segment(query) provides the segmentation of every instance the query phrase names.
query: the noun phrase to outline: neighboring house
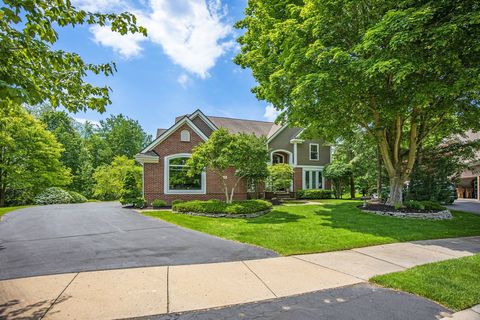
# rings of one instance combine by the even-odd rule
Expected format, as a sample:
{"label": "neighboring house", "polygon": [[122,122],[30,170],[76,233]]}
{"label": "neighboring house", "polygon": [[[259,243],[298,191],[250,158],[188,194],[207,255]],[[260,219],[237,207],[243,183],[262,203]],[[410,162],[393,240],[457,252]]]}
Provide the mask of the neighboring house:
{"label": "neighboring house", "polygon": [[[461,173],[459,182],[456,187],[457,198],[468,198],[480,200],[480,193],[478,187],[480,184],[480,151],[477,151],[474,161],[469,163],[469,168]],[[471,141],[480,139],[480,132],[474,133],[469,131],[466,135],[465,140]]]}
{"label": "neighboring house", "polygon": [[[207,140],[212,132],[222,127],[233,133],[252,133],[258,136],[266,136],[271,163],[289,163],[294,169],[294,177],[290,191],[296,191],[302,189],[321,189],[330,187],[322,175],[323,168],[330,162],[330,147],[326,145],[320,140],[305,140],[301,138],[302,128],[292,128],[285,126],[280,126],[270,122],[206,116],[199,109],[194,113],[176,118],[173,126],[168,129],[157,129],[157,138],[134,158],[143,165],[143,191],[145,199],[149,202],[159,198],[169,203],[176,199],[188,200],[199,199],[223,199],[224,195],[220,182],[216,176],[208,170],[194,177],[189,177],[185,174],[187,169],[185,164],[195,146]],[[246,199],[248,195],[247,181],[242,181],[235,192],[235,199]],[[232,180],[234,172],[233,168],[225,178]]]}

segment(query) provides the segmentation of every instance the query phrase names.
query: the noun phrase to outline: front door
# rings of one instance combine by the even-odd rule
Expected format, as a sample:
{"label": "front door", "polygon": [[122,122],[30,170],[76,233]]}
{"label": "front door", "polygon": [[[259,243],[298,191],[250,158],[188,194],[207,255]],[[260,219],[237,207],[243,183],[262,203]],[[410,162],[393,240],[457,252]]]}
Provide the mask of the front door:
{"label": "front door", "polygon": [[323,184],[322,171],[318,169],[304,169],[303,172],[303,188],[306,189],[323,189]]}

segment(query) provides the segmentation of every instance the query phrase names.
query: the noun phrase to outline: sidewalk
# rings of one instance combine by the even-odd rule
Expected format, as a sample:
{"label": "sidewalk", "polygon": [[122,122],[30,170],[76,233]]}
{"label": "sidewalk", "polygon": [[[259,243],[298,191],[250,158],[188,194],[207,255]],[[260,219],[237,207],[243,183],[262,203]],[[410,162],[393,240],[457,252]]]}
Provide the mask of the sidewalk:
{"label": "sidewalk", "polygon": [[26,317],[50,319],[108,319],[133,317],[211,308],[264,300],[350,285],[365,282],[372,276],[403,270],[417,265],[471,255],[480,252],[480,237],[450,239],[391,244],[334,252],[233,262],[163,267],[136,268],[63,274],[0,281],[0,313],[0,318],[12,319]]}

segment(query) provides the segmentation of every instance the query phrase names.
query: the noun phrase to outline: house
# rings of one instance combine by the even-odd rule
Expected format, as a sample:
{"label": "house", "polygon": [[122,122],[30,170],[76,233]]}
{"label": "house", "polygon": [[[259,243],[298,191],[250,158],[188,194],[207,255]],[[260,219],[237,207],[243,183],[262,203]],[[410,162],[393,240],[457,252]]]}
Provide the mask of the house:
{"label": "house", "polygon": [[[149,202],[159,198],[169,203],[175,199],[190,200],[224,199],[224,193],[216,175],[207,170],[194,177],[186,176],[186,160],[191,156],[192,150],[195,146],[207,140],[212,132],[223,127],[232,133],[252,133],[258,136],[265,136],[268,140],[268,150],[271,163],[289,163],[294,169],[294,176],[290,192],[294,192],[301,189],[317,189],[330,188],[322,175],[322,170],[330,161],[330,146],[326,145],[320,140],[306,140],[301,138],[302,128],[294,128],[278,125],[272,122],[258,121],[209,116],[204,115],[201,111],[197,110],[191,114],[177,117],[174,124],[168,129],[158,129],[156,139],[147,147],[135,156],[136,161],[143,165],[143,191],[145,199]],[[247,181],[242,181],[235,192],[235,200],[247,199],[248,195]],[[234,170],[233,167],[226,177],[227,181],[233,181]]]}
{"label": "house", "polygon": [[[476,160],[468,163],[468,169],[464,170],[460,175],[460,179],[456,186],[457,198],[463,198],[476,199],[480,201],[480,193],[478,187],[480,184],[480,151],[477,151],[475,155]],[[468,131],[463,139],[466,141],[478,141],[480,138],[480,132],[474,132]]]}

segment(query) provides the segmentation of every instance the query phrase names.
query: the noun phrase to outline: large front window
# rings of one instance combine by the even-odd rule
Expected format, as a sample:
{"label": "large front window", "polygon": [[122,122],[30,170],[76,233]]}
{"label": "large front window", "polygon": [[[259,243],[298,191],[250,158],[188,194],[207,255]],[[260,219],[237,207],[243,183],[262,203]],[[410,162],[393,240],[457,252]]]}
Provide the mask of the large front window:
{"label": "large front window", "polygon": [[189,155],[183,155],[179,156],[172,156],[166,160],[166,174],[165,179],[166,187],[166,193],[204,193],[205,189],[205,173],[195,174],[197,175],[191,176],[187,175],[188,170],[187,161],[189,159]]}

